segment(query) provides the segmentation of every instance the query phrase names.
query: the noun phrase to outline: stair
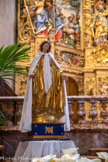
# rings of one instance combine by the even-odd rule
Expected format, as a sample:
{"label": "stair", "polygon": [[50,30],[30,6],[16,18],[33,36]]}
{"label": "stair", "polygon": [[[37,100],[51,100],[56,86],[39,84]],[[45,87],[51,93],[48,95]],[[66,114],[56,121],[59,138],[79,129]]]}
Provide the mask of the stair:
{"label": "stair", "polygon": [[100,152],[107,152],[108,154],[108,148],[90,148],[88,151],[88,155],[93,156],[97,156],[97,154],[95,153]]}
{"label": "stair", "polygon": [[[88,155],[86,156],[82,156],[80,157],[91,159],[92,160],[93,159],[97,159],[98,158],[99,159],[98,155],[97,157],[97,152],[107,152],[108,154],[108,148],[89,148],[88,151]],[[105,160],[101,159],[102,162],[105,162]]]}

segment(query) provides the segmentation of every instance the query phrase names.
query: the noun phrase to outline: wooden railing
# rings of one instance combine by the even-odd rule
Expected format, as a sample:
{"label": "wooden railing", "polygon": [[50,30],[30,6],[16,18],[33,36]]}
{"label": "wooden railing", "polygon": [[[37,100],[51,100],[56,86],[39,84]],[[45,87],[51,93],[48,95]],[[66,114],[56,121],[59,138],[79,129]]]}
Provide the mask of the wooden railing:
{"label": "wooden railing", "polygon": [[[78,104],[78,110],[77,112],[79,120],[78,118],[78,120],[77,127],[80,128],[84,129],[85,128],[89,129],[96,128],[103,129],[103,127],[107,129],[108,129],[108,107],[107,109],[108,105],[108,96],[68,96],[68,102],[70,115],[71,127],[72,128],[74,128],[76,124],[72,120],[72,118],[74,114],[72,107],[73,103],[76,101]],[[87,109],[89,109],[89,113],[87,113]],[[88,104],[89,102],[89,106],[88,108]],[[88,119],[90,120],[87,120]]]}
{"label": "wooden railing", "polygon": [[6,122],[8,127],[11,127],[18,126],[20,121],[21,116],[22,108],[24,97],[25,96],[10,96],[12,97],[8,96],[0,96],[0,107],[2,111],[6,117],[7,118],[7,122]]}
{"label": "wooden railing", "polygon": [[[76,129],[74,128],[83,129],[88,129],[93,128],[98,126],[99,128],[103,129],[103,124],[105,129],[106,127],[108,130],[108,107],[107,109],[108,103],[108,96],[68,96],[68,102],[70,115],[71,129]],[[2,105],[2,108],[1,108],[8,120],[7,122],[8,126],[9,127],[18,126],[20,121],[22,109],[22,106],[24,98],[23,96],[10,96],[12,97],[5,96],[1,96],[0,99],[0,105]],[[78,106],[78,112],[77,110],[78,119],[77,123],[74,123],[73,119],[74,113],[72,106],[75,101],[77,102]],[[88,102],[90,107],[89,113],[86,112],[87,106]],[[99,106],[99,112],[98,109],[98,104],[102,106]],[[98,115],[100,118],[99,120],[97,117]],[[87,122],[87,118],[89,119]]]}
{"label": "wooden railing", "polygon": [[0,96],[17,96],[14,91],[4,80],[0,80]]}

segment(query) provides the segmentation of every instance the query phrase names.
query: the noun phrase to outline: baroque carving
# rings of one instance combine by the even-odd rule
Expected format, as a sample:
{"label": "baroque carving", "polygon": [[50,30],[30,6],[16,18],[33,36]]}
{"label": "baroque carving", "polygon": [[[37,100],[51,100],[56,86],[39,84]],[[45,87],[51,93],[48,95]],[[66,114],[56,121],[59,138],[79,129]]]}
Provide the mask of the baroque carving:
{"label": "baroque carving", "polygon": [[[62,67],[65,73],[75,74],[74,75],[83,77],[83,73],[84,61],[84,52],[79,50],[81,42],[83,37],[81,32],[83,29],[84,35],[84,41],[85,47],[89,47],[94,46],[92,52],[87,54],[86,61],[86,65],[92,67],[96,65],[108,65],[108,59],[107,55],[108,51],[108,47],[106,37],[106,28],[105,23],[102,23],[103,21],[105,22],[108,14],[107,6],[102,4],[103,10],[100,9],[101,5],[101,0],[84,0],[83,2],[75,0],[48,0],[49,3],[47,3],[47,0],[19,0],[18,2],[20,7],[18,7],[18,37],[19,43],[26,43],[30,48],[31,46],[30,53],[30,59],[27,64],[27,68],[29,67],[30,63],[37,52],[38,52],[41,42],[47,39],[51,40],[51,53],[54,54],[59,64],[63,65]],[[92,89],[92,87],[96,88],[94,80],[90,79],[89,87],[86,87],[88,95],[95,95],[95,89]],[[77,79],[80,94],[84,94],[84,89],[86,85],[84,85],[84,79]],[[40,29],[37,23],[38,15],[42,16],[42,13],[45,13],[45,22],[43,22],[43,25]],[[26,78],[21,81],[20,85],[19,90],[20,95],[23,95],[25,90],[25,82]],[[84,29],[81,28],[81,25],[84,21]],[[54,49],[57,45],[58,49],[54,53]],[[92,86],[91,89],[90,86],[90,82]],[[58,24],[60,26],[57,26],[57,22]],[[82,37],[80,39],[80,34]],[[65,64],[66,66],[68,68],[65,68]],[[90,47],[90,51],[92,50]]]}
{"label": "baroque carving", "polygon": [[[20,96],[24,96],[25,94],[25,90],[26,86],[24,85],[26,85],[26,81],[24,79],[20,81],[20,85],[19,88],[20,86],[19,90],[19,94]],[[27,79],[27,78],[26,77],[26,79]]]}
{"label": "baroque carving", "polygon": [[92,21],[93,23],[92,9],[91,10],[92,5],[92,1],[90,0],[85,0],[85,4],[83,6],[83,11],[84,15],[83,13],[84,23],[84,38],[85,46],[88,47],[92,46],[93,44],[93,25]]}
{"label": "baroque carving", "polygon": [[107,22],[108,24],[107,15],[108,17],[108,12],[105,8],[105,4],[104,1],[100,0],[99,0],[95,3],[94,8],[94,16],[93,20],[94,32],[94,44],[95,46],[100,45],[104,43],[105,44],[107,44],[107,40],[108,40],[107,36],[108,32],[107,34],[108,27]]}
{"label": "baroque carving", "polygon": [[106,96],[108,95],[108,76],[106,77],[99,77],[98,80],[98,91],[99,95]]}
{"label": "baroque carving", "polygon": [[87,64],[87,65],[91,66],[92,65],[98,65],[96,64],[107,65],[108,63],[108,45],[103,43],[103,44],[97,46],[93,49],[92,53],[88,55]]}
{"label": "baroque carving", "polygon": [[49,0],[48,2],[45,0],[36,0],[38,1],[32,0],[22,0],[20,6],[21,6],[20,11],[19,24],[19,41],[22,42],[27,42],[31,40],[31,36],[33,38],[35,36],[39,36],[43,35],[47,37],[48,35],[49,37],[50,32],[54,26],[54,21],[53,14],[54,16],[53,9],[53,0]]}
{"label": "baroque carving", "polygon": [[78,87],[79,95],[85,94],[84,93],[84,78],[77,78],[74,80],[76,80]]}
{"label": "baroque carving", "polygon": [[59,64],[66,65],[71,66],[69,67],[78,66],[83,66],[84,62],[84,57],[80,56],[77,54],[65,51],[61,51],[57,50],[56,51],[55,57]]}
{"label": "baroque carving", "polygon": [[[21,96],[23,96],[25,93],[26,83],[27,77],[26,76],[22,76],[21,78],[20,74],[17,78],[16,76],[16,81],[15,85],[16,93]],[[32,43],[26,45],[27,47],[31,47],[30,50],[31,51],[27,54],[29,54],[29,58],[28,62],[24,62],[23,61],[22,66],[26,67],[27,70],[29,70],[30,63],[35,55],[36,54],[35,51],[35,47],[34,42],[30,42]]]}
{"label": "baroque carving", "polygon": [[107,16],[108,18],[108,11],[106,8],[105,10],[105,5],[104,1],[100,0],[98,0],[95,4],[94,1],[89,0],[85,0],[85,4],[83,6],[83,10],[84,26],[84,35],[85,33],[84,38],[85,46],[88,47],[100,45],[102,45],[102,43],[107,44],[107,40],[108,40],[107,36],[108,24],[107,26],[108,21]]}
{"label": "baroque carving", "polygon": [[27,13],[27,11],[25,7],[24,6],[24,1],[21,1],[21,9],[19,5],[19,9],[20,8],[18,12],[19,12],[20,15],[17,16],[19,16],[18,19],[19,17],[18,22],[18,38],[21,44],[22,43],[26,43],[24,42],[28,43],[31,37],[32,30],[30,18]]}
{"label": "baroque carving", "polygon": [[85,84],[86,93],[85,91],[86,95],[91,95],[92,96],[96,95],[96,82],[95,78],[87,78],[86,81],[86,86]]}

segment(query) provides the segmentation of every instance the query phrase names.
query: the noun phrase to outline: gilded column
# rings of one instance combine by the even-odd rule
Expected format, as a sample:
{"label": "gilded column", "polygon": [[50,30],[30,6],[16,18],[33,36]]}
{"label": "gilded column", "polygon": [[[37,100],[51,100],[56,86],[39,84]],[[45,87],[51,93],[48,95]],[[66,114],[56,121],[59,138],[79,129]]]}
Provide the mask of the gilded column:
{"label": "gilded column", "polygon": [[89,0],[85,0],[83,7],[83,11],[84,15],[83,13],[84,29],[83,27],[84,31],[84,43],[85,47],[91,47],[93,44],[93,33],[94,33],[93,29],[94,31],[93,26],[93,16],[92,9],[93,1]]}

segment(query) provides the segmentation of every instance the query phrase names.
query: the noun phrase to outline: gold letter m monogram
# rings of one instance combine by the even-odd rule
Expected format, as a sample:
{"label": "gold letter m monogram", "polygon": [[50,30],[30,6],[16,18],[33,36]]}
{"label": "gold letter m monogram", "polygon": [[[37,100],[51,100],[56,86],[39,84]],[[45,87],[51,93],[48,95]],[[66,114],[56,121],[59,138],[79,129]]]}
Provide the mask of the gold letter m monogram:
{"label": "gold letter m monogram", "polygon": [[46,125],[45,130],[45,134],[49,133],[53,134],[53,127],[47,127]]}

